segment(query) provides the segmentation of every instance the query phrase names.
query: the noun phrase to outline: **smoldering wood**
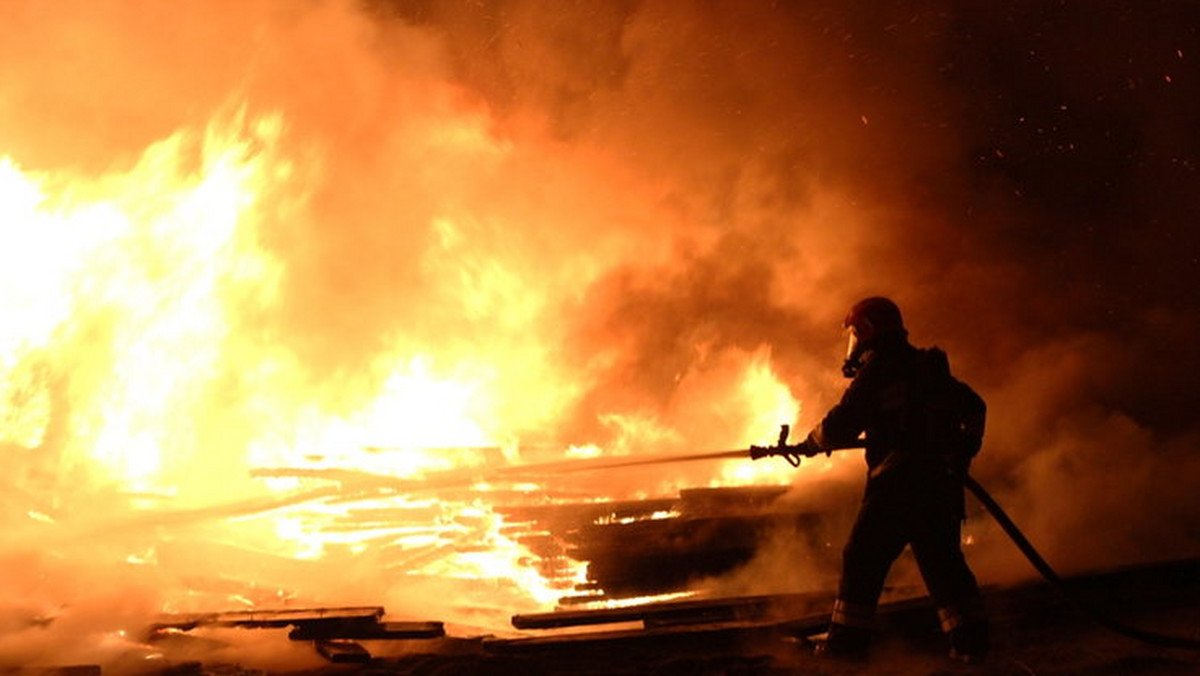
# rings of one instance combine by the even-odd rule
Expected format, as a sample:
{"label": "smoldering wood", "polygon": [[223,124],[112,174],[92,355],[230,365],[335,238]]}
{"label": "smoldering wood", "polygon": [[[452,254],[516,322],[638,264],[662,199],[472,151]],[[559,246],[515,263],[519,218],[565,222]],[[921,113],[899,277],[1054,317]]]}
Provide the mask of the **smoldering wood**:
{"label": "smoldering wood", "polygon": [[[559,598],[560,611],[510,616],[514,628],[526,635],[513,637],[477,636],[467,639],[443,638],[441,623],[395,623],[382,621],[382,608],[373,606],[310,610],[345,611],[347,622],[305,623],[303,617],[267,616],[261,611],[207,614],[201,617],[250,622],[225,626],[277,626],[283,619],[299,619],[288,638],[310,642],[329,662],[360,663],[372,658],[357,640],[431,638],[413,651],[436,664],[453,664],[467,648],[479,665],[544,664],[560,665],[607,664],[623,655],[738,655],[737,667],[749,665],[750,656],[826,630],[833,594],[816,593],[651,602],[620,608],[571,608],[572,596]],[[597,593],[577,596],[578,604],[619,596],[603,594],[615,586],[618,591],[665,584],[653,577],[662,557],[644,556],[646,549],[678,554],[673,560],[688,581],[723,549],[754,549],[774,529],[787,529],[819,545],[823,517],[791,511],[777,499],[785,490],[779,487],[683,490],[677,498],[602,503],[591,501],[563,504],[495,507],[507,523],[503,532],[528,547],[541,560],[533,562],[550,578],[571,572],[558,566],[573,558],[588,564],[589,581],[563,588]],[[1179,602],[1179,589],[1197,590],[1196,565],[1158,571],[1123,596],[1110,590],[1115,576],[1100,578],[1091,591],[1143,608],[1158,590],[1165,604]],[[926,597],[880,606],[880,622],[889,632],[922,646],[941,637],[931,603]],[[1048,590],[1034,587],[1020,596],[1010,591],[986,590],[990,612],[997,621],[1024,627],[1047,612]],[[410,568],[459,550],[470,541],[448,536],[426,546],[393,545],[381,559],[382,566]],[[617,673],[642,673],[635,668],[620,662]],[[463,580],[464,598],[473,598],[466,586],[489,583]],[[405,574],[406,582],[420,586],[422,575]],[[614,626],[639,621],[637,629]]]}
{"label": "smoldering wood", "polygon": [[[829,624],[833,592],[818,592],[810,594],[789,594],[660,603],[609,612],[594,611],[598,617],[611,622],[636,621],[640,615],[647,620],[642,628],[584,631],[506,638],[484,638],[483,648],[497,654],[518,654],[560,652],[578,657],[596,651],[648,649],[657,652],[687,650],[689,645],[708,650],[743,652],[754,642],[772,643],[782,639],[799,640],[826,632]],[[909,631],[937,634],[936,614],[928,596],[884,603],[878,610],[881,623],[890,627],[904,626]],[[523,616],[522,624],[537,624],[547,629],[598,623],[583,622],[578,625],[559,625],[542,621],[552,614]],[[663,611],[655,621],[657,610]]]}
{"label": "smoldering wood", "polygon": [[616,524],[589,524],[572,534],[568,555],[577,560],[587,562],[588,577],[611,597],[651,595],[689,588],[699,580],[725,574],[749,562],[771,533],[786,529],[794,530],[816,552],[820,547],[817,537],[819,517],[813,515],[778,513],[747,513],[738,515],[693,517],[685,515],[671,518],[642,520]]}
{"label": "smoldering wood", "polygon": [[[599,591],[599,593],[560,597],[559,605],[578,605],[602,599],[617,599],[668,593],[690,588],[697,580],[725,574],[752,560],[766,538],[783,528],[794,533],[812,553],[825,551],[822,515],[790,511],[777,500],[787,492],[787,486],[751,486],[686,489],[673,498],[555,504],[500,506],[495,508],[513,528],[510,535],[544,561],[569,560],[586,564],[588,580],[575,586],[576,591]],[[837,553],[828,552],[830,560],[817,564],[832,564]],[[562,566],[564,577],[571,570]]]}
{"label": "smoldering wood", "polygon": [[151,626],[155,629],[166,629],[189,630],[202,626],[212,626],[254,628],[280,628],[301,623],[326,622],[336,621],[343,622],[378,622],[385,612],[382,606],[349,606],[294,609],[233,611],[206,613],[190,613],[165,615]]}
{"label": "smoldering wood", "polygon": [[423,639],[442,638],[445,634],[443,623],[438,621],[427,621],[423,622],[380,622],[372,624],[368,623],[349,623],[342,625],[321,625],[313,623],[306,623],[298,626],[289,633],[289,639],[296,641],[334,639],[379,640]]}
{"label": "smoldering wood", "polygon": [[605,520],[612,521],[641,518],[657,512],[668,512],[678,504],[678,498],[657,498],[655,499],[557,503],[536,505],[500,505],[494,509],[512,523],[535,523],[552,532],[561,532]]}
{"label": "smoldering wood", "polygon": [[[779,511],[775,500],[787,490],[784,486],[687,489],[674,498],[604,501],[572,494],[572,501],[530,505],[528,495],[520,491],[484,491],[492,498],[502,495],[506,500],[493,504],[493,510],[502,520],[502,533],[523,545],[533,554],[530,562],[554,588],[598,591],[601,598],[675,592],[698,576],[724,573],[751,558],[765,534],[777,528],[808,529],[810,516]],[[367,606],[212,613],[174,616],[159,623],[157,629],[183,631],[202,626],[257,628],[291,627],[290,640],[311,641],[329,661],[357,662],[366,653],[353,641],[399,639],[437,639],[446,636],[442,622],[383,622],[383,607]],[[390,532],[374,538],[382,569],[419,584],[416,568],[471,547],[471,533],[494,527],[488,515],[462,517],[440,524],[443,513],[438,504],[419,501],[392,507],[354,509],[331,519],[314,519],[310,525],[317,531],[337,532],[381,528]],[[586,626],[636,620],[653,636],[679,636],[683,641],[700,634],[724,635],[772,622],[782,603],[789,617],[809,610],[798,606],[800,598],[744,598],[653,603],[621,609],[592,609],[514,617],[514,628]],[[448,486],[435,492],[439,499],[467,502],[481,493]],[[358,486],[349,485],[320,499],[327,504],[359,500]],[[589,581],[576,586],[579,561],[587,565]],[[428,541],[416,547],[390,539],[408,536]],[[579,600],[595,601],[596,593]]]}
{"label": "smoldering wood", "polygon": [[640,621],[648,628],[694,624],[717,623],[803,616],[828,607],[833,603],[833,594],[826,592],[795,594],[761,595],[707,599],[691,599],[654,602],[618,608],[602,608],[513,615],[511,624],[517,629],[546,629]]}
{"label": "smoldering wood", "polygon": [[633,596],[650,595],[687,587],[693,580],[719,575],[750,561],[756,550],[758,535],[767,525],[761,517],[699,518],[678,517],[667,519],[652,519],[620,524],[596,524],[582,528],[570,553],[574,558],[588,562],[588,575],[611,596]]}
{"label": "smoldering wood", "polygon": [[381,639],[420,639],[439,638],[445,635],[444,626],[441,621],[383,622],[385,611],[382,606],[366,606],[271,610],[237,611],[166,616],[151,626],[151,632],[188,631],[201,627],[232,627],[256,629],[293,627],[288,637],[293,640]]}
{"label": "smoldering wood", "polygon": [[800,620],[785,622],[744,621],[709,622],[605,631],[596,631],[508,638],[483,638],[484,650],[498,654],[510,654],[552,651],[565,651],[580,658],[590,651],[633,650],[675,651],[685,650],[687,645],[701,646],[706,649],[724,648],[735,651],[744,650],[750,640],[771,640],[784,635],[796,636],[818,634],[828,625],[829,615],[825,613]]}

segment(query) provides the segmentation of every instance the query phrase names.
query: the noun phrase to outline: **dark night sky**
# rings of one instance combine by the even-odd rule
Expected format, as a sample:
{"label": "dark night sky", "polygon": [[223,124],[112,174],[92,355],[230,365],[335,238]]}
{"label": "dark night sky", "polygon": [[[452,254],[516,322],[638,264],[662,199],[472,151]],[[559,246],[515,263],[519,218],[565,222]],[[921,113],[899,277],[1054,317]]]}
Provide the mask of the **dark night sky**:
{"label": "dark night sky", "polygon": [[1195,306],[1195,275],[1198,255],[1196,239],[1188,235],[1199,214],[1196,186],[1197,117],[1200,97],[1193,54],[1198,46],[1195,4],[1180,3],[1099,3],[1091,4],[1029,3],[1024,11],[1000,10],[963,16],[952,37],[954,53],[945,73],[967,100],[966,126],[976,180],[1008,190],[1032,218],[1000,234],[1018,250],[1039,246],[1050,261],[1109,298],[1115,312],[1161,303]]}

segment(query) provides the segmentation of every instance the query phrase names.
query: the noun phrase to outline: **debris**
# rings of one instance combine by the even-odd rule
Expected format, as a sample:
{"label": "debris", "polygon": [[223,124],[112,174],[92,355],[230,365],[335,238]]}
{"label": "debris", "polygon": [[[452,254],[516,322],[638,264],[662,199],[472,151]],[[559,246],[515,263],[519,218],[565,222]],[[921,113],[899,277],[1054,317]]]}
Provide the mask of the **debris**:
{"label": "debris", "polygon": [[830,607],[833,602],[833,593],[822,593],[766,595],[657,602],[628,607],[588,609],[535,614],[521,614],[513,616],[512,625],[519,629],[543,629],[640,621],[648,628],[694,624],[715,623],[803,616]]}
{"label": "debris", "polygon": [[383,622],[384,608],[379,606],[240,611],[165,616],[150,628],[150,640],[169,637],[201,627],[237,627],[251,629],[294,627],[287,636],[292,641],[313,641],[317,652],[333,663],[359,663],[371,660],[370,652],[350,639],[363,640],[432,639],[445,636],[444,623],[435,621],[413,622]]}

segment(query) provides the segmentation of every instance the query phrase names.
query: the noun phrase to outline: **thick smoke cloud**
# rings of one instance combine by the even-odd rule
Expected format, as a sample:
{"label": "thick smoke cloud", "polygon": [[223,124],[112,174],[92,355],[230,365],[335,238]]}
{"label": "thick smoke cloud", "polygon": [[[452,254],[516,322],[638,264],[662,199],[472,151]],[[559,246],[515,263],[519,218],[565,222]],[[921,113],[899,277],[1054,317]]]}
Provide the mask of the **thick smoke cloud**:
{"label": "thick smoke cloud", "polygon": [[[721,448],[749,443],[745,429],[716,424],[711,397],[760,354],[803,405],[799,425],[810,425],[839,396],[839,322],[847,305],[865,294],[887,293],[902,305],[915,342],[946,347],[955,370],[989,399],[991,414],[986,450],[975,469],[1054,562],[1067,570],[1196,553],[1200,515],[1192,386],[1200,364],[1189,347],[1200,329],[1195,242],[1199,37],[1186,3],[1066,3],[802,2],[277,2],[106,3],[9,3],[0,12],[0,101],[0,150],[32,170],[92,175],[129,168],[150,145],[182,129],[276,113],[284,120],[275,151],[291,161],[256,207],[261,243],[283,269],[271,305],[248,304],[236,321],[245,341],[222,368],[228,393],[293,388],[331,408],[353,409],[380,391],[380,354],[438,348],[438,369],[489,373],[498,435],[618,447],[641,419],[674,448]],[[295,379],[252,381],[244,375],[266,351],[303,365]],[[1011,551],[990,543],[984,581],[1020,576]],[[239,417],[222,442],[255,432]],[[503,363],[478,364],[478,354],[506,354]]]}
{"label": "thick smoke cloud", "polygon": [[914,340],[948,348],[957,372],[978,386],[991,402],[991,428],[977,474],[997,487],[1051,558],[1067,568],[1109,565],[1132,558],[1195,554],[1198,505],[1192,497],[1197,433],[1189,393],[1199,365],[1187,348],[1200,326],[1195,284],[1200,257],[1188,233],[1200,210],[1196,185],[1197,37],[1186,7],[1177,3],[1081,5],[896,3],[649,3],[570,4],[550,13],[532,3],[490,3],[478,14],[428,4],[388,6],[398,17],[448,35],[456,71],[506,119],[538,115],[567,143],[603,147],[656,186],[680,219],[659,235],[679,243],[669,266],[631,260],[588,287],[577,337],[568,344],[581,364],[613,341],[627,348],[601,375],[576,412],[585,428],[599,410],[668,405],[682,375],[704,365],[696,344],[716,352],[770,345],[775,366],[805,404],[806,423],[837,397],[831,344],[841,309],[867,292],[891,294],[905,308]]}

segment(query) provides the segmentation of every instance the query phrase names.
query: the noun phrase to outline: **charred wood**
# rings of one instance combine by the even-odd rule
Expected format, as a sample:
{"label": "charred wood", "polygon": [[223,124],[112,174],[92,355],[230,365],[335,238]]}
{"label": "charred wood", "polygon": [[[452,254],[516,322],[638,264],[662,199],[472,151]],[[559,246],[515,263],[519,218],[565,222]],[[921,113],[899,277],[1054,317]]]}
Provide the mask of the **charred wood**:
{"label": "charred wood", "polygon": [[307,623],[299,625],[289,633],[288,638],[295,641],[310,640],[347,639],[370,640],[425,639],[442,638],[445,634],[443,622],[428,621],[426,622],[395,622],[363,623],[352,622],[343,624],[331,623],[327,624]]}
{"label": "charred wood", "polygon": [[513,638],[484,638],[483,648],[491,653],[510,654],[543,651],[567,651],[578,659],[583,658],[591,648],[604,654],[618,647],[622,650],[645,648],[653,651],[684,650],[688,645],[706,649],[723,647],[733,650],[744,650],[747,640],[760,640],[772,634],[777,627],[768,623],[743,621],[724,623],[710,623],[609,631],[600,631]]}
{"label": "charred wood", "polygon": [[151,626],[151,634],[192,630],[199,627],[235,627],[251,629],[293,627],[288,636],[293,640],[332,641],[340,639],[420,639],[439,638],[445,635],[443,623],[435,621],[411,622],[383,622],[384,608],[378,606],[245,611],[166,616]]}
{"label": "charred wood", "polygon": [[787,486],[745,486],[741,487],[695,488],[681,490],[679,504],[681,513],[689,515],[716,514],[732,514],[748,512],[759,512],[769,509],[776,500],[788,491]]}
{"label": "charred wood", "polygon": [[569,537],[574,546],[568,551],[571,557],[588,563],[588,576],[611,596],[639,596],[684,589],[696,579],[723,574],[751,560],[764,538],[777,529],[792,529],[803,535],[815,532],[818,518],[812,515],[782,514],[743,514],[739,515],[651,519],[618,524],[594,524],[580,529]]}
{"label": "charred wood", "polygon": [[515,615],[512,619],[513,627],[520,629],[543,629],[640,621],[647,627],[708,623],[724,623],[747,620],[792,617],[809,614],[832,605],[832,593],[818,593],[767,595],[705,599],[691,599],[675,601],[664,601],[620,608],[604,608]]}
{"label": "charred wood", "polygon": [[307,623],[330,622],[378,622],[384,613],[384,608],[379,606],[366,606],[362,607],[338,607],[274,610],[233,611],[210,613],[177,614],[164,616],[151,626],[156,629],[166,629],[189,630],[201,626],[217,626],[251,628],[278,628]]}

